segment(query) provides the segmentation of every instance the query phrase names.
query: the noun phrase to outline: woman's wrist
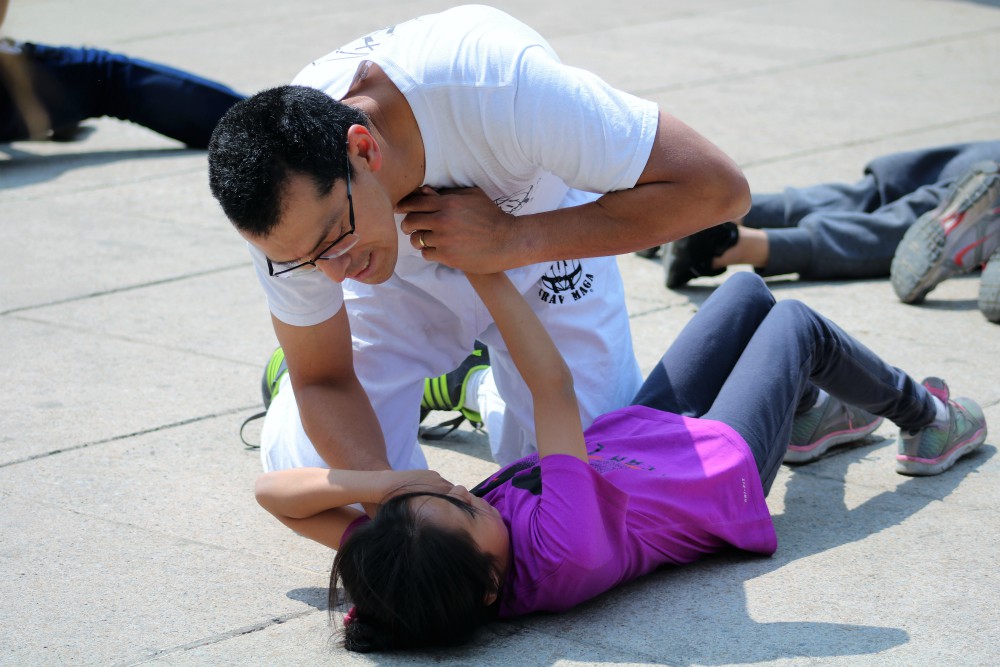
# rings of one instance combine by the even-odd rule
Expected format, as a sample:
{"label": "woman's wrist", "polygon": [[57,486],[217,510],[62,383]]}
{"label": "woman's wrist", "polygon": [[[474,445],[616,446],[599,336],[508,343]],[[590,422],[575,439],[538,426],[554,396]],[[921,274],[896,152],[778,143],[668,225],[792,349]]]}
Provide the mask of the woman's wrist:
{"label": "woman's wrist", "polygon": [[400,485],[398,472],[391,470],[380,470],[361,473],[364,476],[363,481],[365,499],[361,502],[379,504],[383,503],[392,492]]}

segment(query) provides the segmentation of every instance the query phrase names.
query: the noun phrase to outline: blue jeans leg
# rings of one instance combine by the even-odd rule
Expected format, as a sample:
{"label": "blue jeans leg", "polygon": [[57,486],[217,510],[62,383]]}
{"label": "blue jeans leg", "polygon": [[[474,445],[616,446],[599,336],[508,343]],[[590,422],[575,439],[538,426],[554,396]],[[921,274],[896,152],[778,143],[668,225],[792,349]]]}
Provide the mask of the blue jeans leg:
{"label": "blue jeans leg", "polygon": [[16,96],[10,90],[0,91],[0,97],[6,97],[5,111],[0,113],[0,142],[27,138],[27,126],[20,107],[12,101],[29,93],[47,116],[46,125],[53,129],[70,126],[88,118],[109,116],[136,123],[193,147],[205,148],[216,125],[223,114],[243,96],[224,85],[174,68],[97,49],[87,48],[55,47],[25,42],[20,55],[3,55],[5,69],[19,71],[18,80],[27,82],[29,89]]}

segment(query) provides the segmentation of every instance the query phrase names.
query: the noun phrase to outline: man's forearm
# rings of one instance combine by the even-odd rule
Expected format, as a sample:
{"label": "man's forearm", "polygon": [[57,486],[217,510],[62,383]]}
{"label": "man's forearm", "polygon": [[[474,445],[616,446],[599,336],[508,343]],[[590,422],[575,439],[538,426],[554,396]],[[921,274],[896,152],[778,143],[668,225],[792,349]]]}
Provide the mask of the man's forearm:
{"label": "man's forearm", "polygon": [[609,193],[592,203],[512,219],[507,258],[508,268],[539,262],[622,254],[679,239],[701,230],[744,215],[750,204],[749,190],[741,176],[727,186],[699,192],[679,184],[667,183],[651,183],[622,191]]}
{"label": "man's forearm", "polygon": [[319,454],[327,464],[336,469],[369,470],[390,469],[383,435],[379,423],[368,399],[360,384],[355,381],[344,386],[336,385],[315,385],[295,388],[297,402],[304,429]]}

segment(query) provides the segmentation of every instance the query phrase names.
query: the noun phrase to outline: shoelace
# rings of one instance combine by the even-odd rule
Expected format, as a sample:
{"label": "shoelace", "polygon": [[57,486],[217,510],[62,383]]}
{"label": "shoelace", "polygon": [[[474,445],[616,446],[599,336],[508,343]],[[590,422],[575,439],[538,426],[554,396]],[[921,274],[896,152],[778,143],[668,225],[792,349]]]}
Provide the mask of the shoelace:
{"label": "shoelace", "polygon": [[[434,441],[438,441],[443,439],[457,429],[467,418],[462,414],[450,420],[445,421],[433,426],[419,426],[419,436],[425,440]],[[475,422],[468,420],[475,430],[482,432],[482,423]]]}
{"label": "shoelace", "polygon": [[267,414],[265,410],[246,418],[241,425],[239,431],[239,436],[244,445],[246,450],[253,450],[260,449],[260,443],[254,444],[246,440],[244,433],[246,426],[252,422],[262,418]]}

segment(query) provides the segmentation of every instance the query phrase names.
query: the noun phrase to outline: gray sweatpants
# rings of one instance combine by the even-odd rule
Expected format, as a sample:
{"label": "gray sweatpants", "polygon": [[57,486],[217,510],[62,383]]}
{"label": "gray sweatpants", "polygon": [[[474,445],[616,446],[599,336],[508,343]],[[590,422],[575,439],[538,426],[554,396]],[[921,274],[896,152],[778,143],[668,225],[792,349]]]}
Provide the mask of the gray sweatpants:
{"label": "gray sweatpants", "polygon": [[802,279],[820,280],[866,278],[888,276],[893,255],[906,230],[923,214],[939,204],[954,181],[977,162],[989,159],[1000,162],[1000,140],[943,146],[883,156],[866,165],[863,179],[854,184],[823,184],[802,188],[789,188],[780,194],[754,195],[751,209],[743,222],[747,227],[767,229],[770,247],[769,264],[757,272],[765,276],[798,272]]}

